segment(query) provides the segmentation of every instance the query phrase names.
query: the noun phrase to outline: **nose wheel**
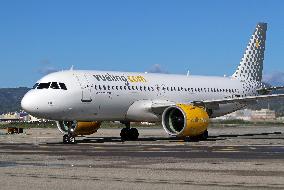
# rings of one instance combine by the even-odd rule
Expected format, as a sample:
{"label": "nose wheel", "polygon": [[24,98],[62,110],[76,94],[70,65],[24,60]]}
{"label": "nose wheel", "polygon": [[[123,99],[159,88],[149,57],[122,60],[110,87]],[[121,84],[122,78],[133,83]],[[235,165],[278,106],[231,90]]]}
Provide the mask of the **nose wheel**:
{"label": "nose wheel", "polygon": [[139,135],[139,133],[137,129],[135,128],[130,128],[130,122],[126,122],[128,123],[125,123],[126,127],[122,129],[120,134],[122,142],[123,141],[134,141],[138,139]]}
{"label": "nose wheel", "polygon": [[73,135],[69,134],[65,134],[63,137],[63,143],[66,144],[74,144],[75,142],[75,137]]}

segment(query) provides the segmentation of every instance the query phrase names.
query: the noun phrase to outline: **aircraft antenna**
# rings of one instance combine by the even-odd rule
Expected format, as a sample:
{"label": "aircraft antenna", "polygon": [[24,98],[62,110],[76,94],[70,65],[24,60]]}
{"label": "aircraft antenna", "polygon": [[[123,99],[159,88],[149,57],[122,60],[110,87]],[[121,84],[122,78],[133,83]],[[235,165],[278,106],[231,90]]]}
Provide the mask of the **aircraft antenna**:
{"label": "aircraft antenna", "polygon": [[187,72],[187,78],[189,75],[189,69]]}

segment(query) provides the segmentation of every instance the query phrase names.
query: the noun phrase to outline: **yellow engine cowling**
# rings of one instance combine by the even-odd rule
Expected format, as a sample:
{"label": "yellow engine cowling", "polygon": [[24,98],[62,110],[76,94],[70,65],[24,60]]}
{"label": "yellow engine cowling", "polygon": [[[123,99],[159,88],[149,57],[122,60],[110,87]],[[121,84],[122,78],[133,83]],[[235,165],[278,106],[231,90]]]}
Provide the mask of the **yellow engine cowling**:
{"label": "yellow engine cowling", "polygon": [[71,133],[77,136],[78,135],[89,135],[95,133],[100,128],[101,122],[94,121],[90,122],[80,121],[79,122],[73,121],[57,121],[56,123],[59,130],[64,134]]}
{"label": "yellow engine cowling", "polygon": [[97,131],[100,127],[101,123],[99,122],[78,122],[76,127],[74,131],[74,134],[77,135],[89,135],[97,132]]}
{"label": "yellow engine cowling", "polygon": [[204,108],[196,106],[189,104],[190,105],[182,104],[177,104],[177,105],[169,107],[165,110],[164,111],[162,117],[162,123],[163,127],[167,133],[174,136],[183,137],[194,137],[202,134],[206,131],[209,124],[209,117],[207,113],[204,109]]}

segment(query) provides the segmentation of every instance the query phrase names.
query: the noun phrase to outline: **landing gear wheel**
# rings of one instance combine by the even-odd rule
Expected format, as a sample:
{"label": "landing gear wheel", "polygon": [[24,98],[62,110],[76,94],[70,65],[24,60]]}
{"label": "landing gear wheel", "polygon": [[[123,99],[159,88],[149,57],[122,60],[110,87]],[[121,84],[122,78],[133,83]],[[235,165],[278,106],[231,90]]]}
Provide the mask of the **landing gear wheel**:
{"label": "landing gear wheel", "polygon": [[128,140],[128,136],[129,132],[130,129],[126,128],[123,128],[121,131],[120,135],[121,137],[122,142],[123,141],[127,141]]}
{"label": "landing gear wheel", "polygon": [[139,135],[139,133],[137,129],[135,128],[124,128],[121,130],[120,137],[121,135],[121,140],[123,141],[127,141],[129,140],[134,141],[138,139]]}
{"label": "landing gear wheel", "polygon": [[[203,141],[201,140],[207,140],[208,136],[208,132],[206,129],[203,133],[197,136],[190,137],[189,140],[190,141],[201,141],[199,140]],[[187,138],[188,139],[188,137],[187,137],[186,136],[185,141],[186,141],[186,138]]]}
{"label": "landing gear wheel", "polygon": [[137,129],[136,128],[132,128],[128,131],[130,132],[129,137],[130,140],[134,140],[133,141],[138,139],[139,133]]}
{"label": "landing gear wheel", "polygon": [[202,135],[202,140],[206,140],[208,137],[208,131],[206,129]]}
{"label": "landing gear wheel", "polygon": [[69,138],[67,134],[66,133],[63,137],[63,142],[64,144],[68,144],[69,142]]}
{"label": "landing gear wheel", "polygon": [[70,135],[69,139],[69,143],[74,144],[75,142],[75,137]]}
{"label": "landing gear wheel", "polygon": [[65,134],[63,137],[63,143],[66,144],[71,144],[75,143],[75,137],[69,134]]}
{"label": "landing gear wheel", "polygon": [[199,140],[197,141],[202,140],[207,140],[208,136],[208,132],[206,129],[202,134],[196,137],[196,140]]}

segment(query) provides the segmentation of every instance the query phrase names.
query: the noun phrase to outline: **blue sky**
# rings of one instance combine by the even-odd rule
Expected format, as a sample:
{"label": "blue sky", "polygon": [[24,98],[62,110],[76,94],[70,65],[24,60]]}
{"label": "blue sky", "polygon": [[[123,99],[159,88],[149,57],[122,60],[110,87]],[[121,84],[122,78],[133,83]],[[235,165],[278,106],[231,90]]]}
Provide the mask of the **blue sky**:
{"label": "blue sky", "polygon": [[26,86],[31,87],[40,77],[49,72],[57,70],[68,69],[73,65],[75,69],[86,69],[132,71],[142,72],[155,70],[164,72],[184,74],[189,70],[191,74],[206,75],[229,75],[233,73],[237,66],[257,22],[268,22],[268,29],[264,68],[265,78],[281,84],[284,79],[284,20],[284,1],[244,0],[233,1],[221,0],[199,0],[193,1],[171,0],[113,0],[90,1],[84,0],[77,1],[67,0],[1,0],[0,5],[0,66],[0,87],[13,87]]}

